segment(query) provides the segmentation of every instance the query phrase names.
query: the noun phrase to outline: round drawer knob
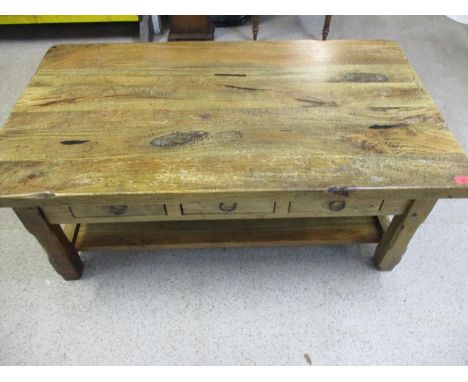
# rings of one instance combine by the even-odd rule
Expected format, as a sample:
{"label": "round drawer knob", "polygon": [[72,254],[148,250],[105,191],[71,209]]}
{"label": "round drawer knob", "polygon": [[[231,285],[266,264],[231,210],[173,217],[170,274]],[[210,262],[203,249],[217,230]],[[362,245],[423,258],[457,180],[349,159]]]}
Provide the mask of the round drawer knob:
{"label": "round drawer knob", "polygon": [[337,200],[330,202],[329,207],[330,210],[335,211],[340,211],[344,209],[346,205],[346,202],[342,200]]}
{"label": "round drawer knob", "polygon": [[231,212],[235,211],[237,207],[237,203],[234,203],[226,205],[222,202],[219,205],[219,209],[224,212]]}
{"label": "round drawer knob", "polygon": [[124,214],[127,210],[127,206],[125,205],[113,205],[111,206],[110,207],[110,212],[115,215],[120,215]]}

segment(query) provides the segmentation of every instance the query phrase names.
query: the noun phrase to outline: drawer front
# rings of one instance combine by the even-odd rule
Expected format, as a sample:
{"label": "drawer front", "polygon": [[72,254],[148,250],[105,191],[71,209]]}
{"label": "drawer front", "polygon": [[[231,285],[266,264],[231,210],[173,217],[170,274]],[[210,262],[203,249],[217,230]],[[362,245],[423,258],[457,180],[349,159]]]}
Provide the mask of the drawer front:
{"label": "drawer front", "polygon": [[380,208],[383,204],[383,199],[354,200],[350,198],[332,197],[312,198],[305,196],[299,196],[289,203],[289,213],[306,213],[312,216],[357,216],[374,215],[378,214]]}
{"label": "drawer front", "polygon": [[216,214],[220,215],[233,214],[244,214],[267,213],[274,213],[275,207],[275,202],[262,199],[253,199],[249,200],[218,200],[193,202],[189,202],[181,204],[181,211],[182,215],[191,215],[198,214],[202,215],[207,214]]}
{"label": "drawer front", "polygon": [[98,206],[92,205],[76,205],[70,207],[70,211],[75,218],[110,217],[125,217],[148,216],[155,216],[166,215],[165,204],[159,204],[157,205],[102,205]]}
{"label": "drawer front", "polygon": [[347,197],[332,195],[316,195],[298,194],[289,204],[289,208],[288,212],[292,214],[312,216],[357,216],[380,215],[397,215],[403,213],[408,205],[409,200],[382,199],[378,198],[372,199],[356,199],[351,196]]}
{"label": "drawer front", "polygon": [[158,203],[141,201],[143,203],[103,205],[92,205],[80,204],[40,207],[50,223],[57,224],[71,223],[75,224],[82,223],[130,222],[147,221],[188,220],[233,219],[321,217],[396,215],[403,213],[408,206],[409,200],[375,199],[366,199],[362,200],[351,195],[347,196],[310,193],[298,193],[294,195],[279,197],[270,196],[240,197],[233,195],[210,199],[192,198],[168,198]]}

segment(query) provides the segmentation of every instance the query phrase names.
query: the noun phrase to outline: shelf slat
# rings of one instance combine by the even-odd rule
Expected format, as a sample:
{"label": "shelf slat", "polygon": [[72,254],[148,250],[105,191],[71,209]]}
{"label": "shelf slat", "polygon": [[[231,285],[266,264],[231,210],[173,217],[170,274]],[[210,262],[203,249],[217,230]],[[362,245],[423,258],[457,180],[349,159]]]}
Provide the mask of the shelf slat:
{"label": "shelf slat", "polygon": [[366,243],[379,242],[380,234],[375,217],[315,218],[268,219],[256,220],[181,221],[122,223],[80,224],[77,233],[73,226],[67,226],[65,230],[69,235],[74,235],[76,249],[83,251],[97,249],[102,250],[129,249],[172,248],[231,247],[281,245],[330,244]]}

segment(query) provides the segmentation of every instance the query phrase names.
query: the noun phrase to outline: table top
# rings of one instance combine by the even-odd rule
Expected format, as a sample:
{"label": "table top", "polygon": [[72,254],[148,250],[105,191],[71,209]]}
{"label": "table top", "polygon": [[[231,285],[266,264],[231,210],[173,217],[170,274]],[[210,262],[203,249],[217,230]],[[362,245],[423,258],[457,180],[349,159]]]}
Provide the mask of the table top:
{"label": "table top", "polygon": [[197,42],[134,44],[63,45],[52,47],[14,108],[0,135],[0,206],[79,197],[97,198],[107,195],[197,194],[202,193],[312,191],[344,190],[348,192],[401,194],[428,197],[468,197],[468,160],[398,45],[388,41],[258,41],[254,42]]}

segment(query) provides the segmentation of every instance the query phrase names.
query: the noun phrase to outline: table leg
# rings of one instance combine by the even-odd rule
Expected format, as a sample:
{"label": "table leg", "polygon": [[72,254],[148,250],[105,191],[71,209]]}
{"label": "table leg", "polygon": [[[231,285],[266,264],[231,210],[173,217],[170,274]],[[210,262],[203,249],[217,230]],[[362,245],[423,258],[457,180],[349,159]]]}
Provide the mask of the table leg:
{"label": "table leg", "polygon": [[67,238],[59,224],[50,224],[44,216],[39,208],[34,207],[32,208],[15,208],[14,211],[28,231],[35,236],[46,252],[49,260],[51,264],[60,275],[66,280],[75,280],[80,278],[83,270],[83,265],[77,251]]}
{"label": "table leg", "polygon": [[259,17],[258,15],[254,15],[253,17],[252,15],[252,30],[253,40],[257,40],[257,37],[259,29]]}
{"label": "table leg", "polygon": [[326,15],[325,18],[325,20],[322,32],[322,39],[324,42],[327,38],[329,31],[330,24],[332,16],[330,15]]}
{"label": "table leg", "polygon": [[143,16],[139,16],[139,29],[140,41],[143,42],[151,42],[153,38],[153,33],[154,35],[152,20],[150,15],[141,15]]}
{"label": "table leg", "polygon": [[419,226],[426,218],[438,199],[422,199],[420,200],[412,200],[403,214],[395,216],[387,229],[384,233],[381,240],[376,249],[373,259],[376,266],[379,270],[386,271],[391,271],[400,261],[407,248],[407,245]]}

